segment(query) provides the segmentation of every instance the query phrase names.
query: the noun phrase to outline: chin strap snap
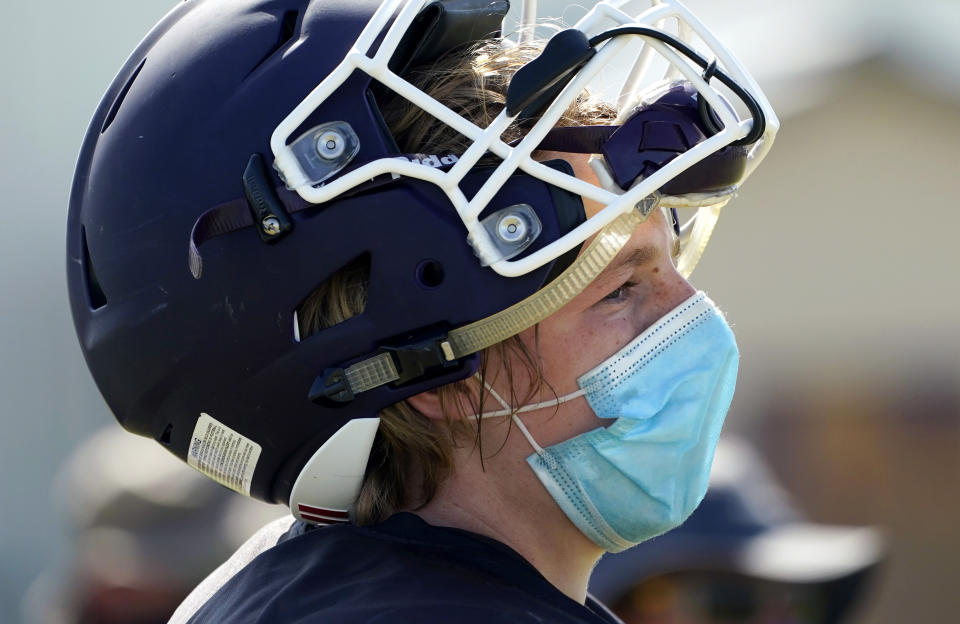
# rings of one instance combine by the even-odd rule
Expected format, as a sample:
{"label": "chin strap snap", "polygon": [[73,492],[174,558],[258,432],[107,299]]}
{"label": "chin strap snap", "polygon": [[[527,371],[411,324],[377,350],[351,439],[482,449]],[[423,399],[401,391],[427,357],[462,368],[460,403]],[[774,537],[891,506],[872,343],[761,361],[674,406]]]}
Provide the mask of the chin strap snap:
{"label": "chin strap snap", "polygon": [[380,353],[344,368],[330,368],[315,379],[307,398],[315,402],[342,404],[349,403],[358,394],[389,383],[403,384],[421,378],[431,370],[446,369],[457,365],[458,359],[444,349],[447,334],[402,346],[384,346]]}

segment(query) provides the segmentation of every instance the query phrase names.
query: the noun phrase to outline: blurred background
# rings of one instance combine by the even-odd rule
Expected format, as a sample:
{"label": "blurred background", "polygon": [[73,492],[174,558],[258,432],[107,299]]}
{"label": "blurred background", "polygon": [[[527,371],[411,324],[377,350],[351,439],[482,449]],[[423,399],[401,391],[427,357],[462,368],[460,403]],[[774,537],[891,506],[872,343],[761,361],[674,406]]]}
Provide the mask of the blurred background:
{"label": "blurred background", "polygon": [[[887,558],[851,620],[858,623],[947,622],[960,612],[960,363],[960,290],[957,279],[960,175],[960,4],[954,0],[917,0],[908,4],[886,0],[691,0],[687,3],[741,58],[771,97],[783,123],[774,151],[726,212],[693,279],[727,310],[742,349],[742,369],[727,429],[752,443],[807,517],[819,523],[880,526],[886,534]],[[113,468],[94,459],[66,461],[82,441],[113,421],[85,368],[69,316],[64,273],[64,226],[73,167],[86,126],[103,91],[146,30],[173,5],[172,0],[51,2],[7,3],[0,29],[0,144],[4,145],[0,175],[10,227],[0,228],[0,397],[0,562],[0,610],[6,623],[39,616],[84,552],[117,551],[119,541],[76,539],[99,510],[110,507],[109,494],[88,485],[105,471],[131,472],[148,451],[123,435],[115,452],[91,443],[79,456],[111,459]],[[166,488],[131,477],[151,505],[159,492],[209,510],[207,494],[173,495]],[[568,3],[541,1],[541,12],[574,21],[584,10]],[[229,514],[256,524],[278,510],[252,504]],[[239,543],[247,526],[205,525]],[[200,571],[214,567],[211,560],[190,560]],[[189,469],[175,465],[169,470],[189,481]]]}

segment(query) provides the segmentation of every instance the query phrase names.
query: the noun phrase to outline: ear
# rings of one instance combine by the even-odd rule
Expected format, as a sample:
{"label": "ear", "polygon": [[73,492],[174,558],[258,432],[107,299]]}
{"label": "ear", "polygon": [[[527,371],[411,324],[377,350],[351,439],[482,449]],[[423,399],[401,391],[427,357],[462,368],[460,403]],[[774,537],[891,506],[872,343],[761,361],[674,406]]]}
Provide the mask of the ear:
{"label": "ear", "polygon": [[[405,399],[412,407],[431,420],[440,421],[445,420],[445,414],[457,418],[457,414],[464,416],[476,413],[476,404],[479,397],[479,388],[475,378],[470,378],[462,381],[432,389]],[[441,393],[445,394],[441,401]]]}
{"label": "ear", "polygon": [[444,416],[441,404],[439,388],[435,388],[407,398],[406,400],[412,407],[431,420],[443,420]]}

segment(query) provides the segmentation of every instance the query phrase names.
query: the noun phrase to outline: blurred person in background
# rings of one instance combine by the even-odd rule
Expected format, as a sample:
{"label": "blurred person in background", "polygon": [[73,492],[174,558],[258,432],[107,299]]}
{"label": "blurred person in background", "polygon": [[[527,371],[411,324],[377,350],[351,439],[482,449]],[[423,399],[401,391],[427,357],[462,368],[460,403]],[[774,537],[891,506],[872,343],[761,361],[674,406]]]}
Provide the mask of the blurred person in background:
{"label": "blurred person in background", "polygon": [[190,469],[150,441],[128,435],[114,426],[97,433],[79,445],[61,468],[52,492],[55,507],[65,519],[73,547],[66,561],[44,572],[29,588],[22,605],[25,624],[163,624],[190,591],[262,525],[288,512],[284,509],[233,495],[230,490]]}
{"label": "blurred person in background", "polygon": [[717,447],[708,492],[699,507],[680,528],[624,552],[603,557],[591,577],[590,591],[628,624],[842,624],[863,597],[869,582],[883,559],[884,549],[882,534],[876,528],[839,526],[810,523],[798,512],[755,450],[743,439],[725,435]]}

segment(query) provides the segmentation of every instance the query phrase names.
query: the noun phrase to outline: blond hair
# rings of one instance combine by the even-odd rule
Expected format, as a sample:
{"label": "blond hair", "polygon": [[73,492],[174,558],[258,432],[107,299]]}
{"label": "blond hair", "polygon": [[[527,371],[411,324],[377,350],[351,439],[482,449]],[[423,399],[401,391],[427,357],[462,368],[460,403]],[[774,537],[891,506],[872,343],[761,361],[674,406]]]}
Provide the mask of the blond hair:
{"label": "blond hair", "polygon": [[[363,525],[376,523],[403,509],[417,508],[429,503],[453,467],[453,448],[472,434],[472,443],[480,447],[479,421],[471,427],[464,411],[479,414],[483,396],[465,380],[437,388],[445,420],[444,427],[429,419],[404,400],[380,411],[381,424],[374,442],[359,498],[351,514],[352,522]],[[475,124],[485,128],[504,109],[509,80],[518,69],[541,53],[543,42],[516,44],[497,39],[450,52],[431,65],[412,68],[405,76],[411,83]],[[365,307],[369,274],[369,257],[362,257],[331,276],[307,298],[298,311],[301,335],[305,337],[360,314]],[[471,145],[469,139],[398,95],[391,94],[379,100],[382,114],[402,153],[462,153]],[[538,355],[515,336],[481,353],[480,380],[487,379],[487,364],[493,351],[510,388],[510,404],[523,404],[539,392],[544,383]],[[557,124],[561,126],[613,120],[615,112],[611,107],[583,96],[571,105]],[[515,392],[511,365],[516,360],[532,383],[519,398]],[[507,142],[522,137],[523,130],[514,123],[502,136]]]}

